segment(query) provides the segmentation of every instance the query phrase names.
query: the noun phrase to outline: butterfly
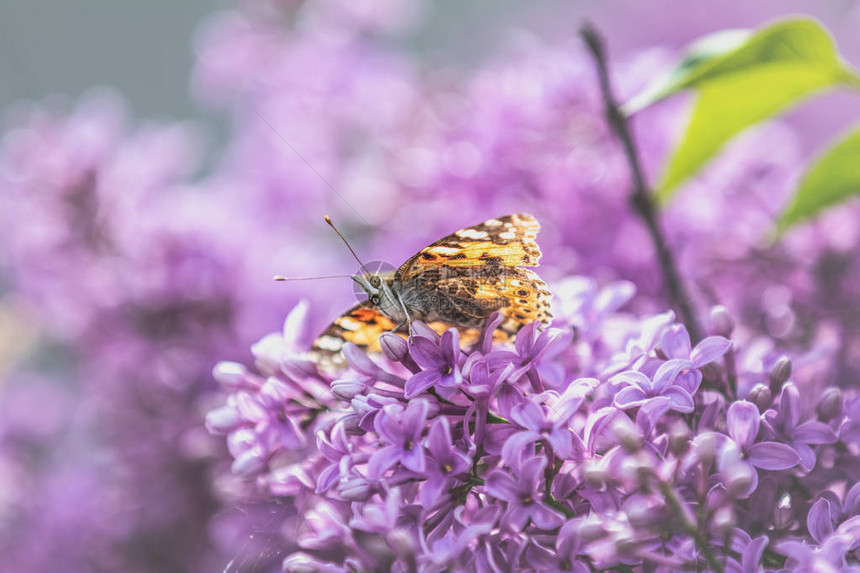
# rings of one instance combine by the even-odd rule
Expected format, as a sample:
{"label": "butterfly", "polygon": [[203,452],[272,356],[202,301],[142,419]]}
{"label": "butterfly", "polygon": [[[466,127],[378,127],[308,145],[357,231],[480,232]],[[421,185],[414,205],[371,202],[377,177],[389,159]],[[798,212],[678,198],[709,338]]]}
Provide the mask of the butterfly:
{"label": "butterfly", "polygon": [[438,333],[453,327],[459,329],[461,344],[468,345],[476,341],[488,318],[497,311],[501,313],[502,319],[493,338],[498,342],[510,341],[520,328],[534,321],[548,324],[551,319],[550,305],[551,293],[542,279],[528,267],[538,267],[542,253],[535,239],[541,226],[533,216],[526,214],[514,214],[486,220],[482,223],[459,230],[423,248],[394,271],[370,272],[366,271],[351,277],[369,297],[335,320],[313,343],[311,357],[323,371],[332,371],[346,364],[341,351],[345,342],[350,342],[369,352],[380,352],[379,336],[387,331],[411,338],[411,321],[421,320]]}

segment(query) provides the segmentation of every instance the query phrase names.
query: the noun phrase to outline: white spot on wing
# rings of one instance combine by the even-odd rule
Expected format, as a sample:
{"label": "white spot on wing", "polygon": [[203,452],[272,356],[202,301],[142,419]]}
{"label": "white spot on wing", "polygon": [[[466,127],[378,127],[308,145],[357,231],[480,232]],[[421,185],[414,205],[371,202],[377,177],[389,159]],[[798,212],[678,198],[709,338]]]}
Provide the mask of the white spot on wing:
{"label": "white spot on wing", "polygon": [[317,340],[317,346],[321,349],[328,351],[339,351],[342,347],[343,341],[338,338],[330,336],[323,336]]}
{"label": "white spot on wing", "polygon": [[461,250],[453,247],[438,246],[432,248],[431,252],[435,254],[446,255],[452,255],[457,253]]}
{"label": "white spot on wing", "polygon": [[456,236],[463,238],[474,239],[483,239],[488,237],[488,235],[485,231],[481,231],[474,229],[464,229],[457,232]]}

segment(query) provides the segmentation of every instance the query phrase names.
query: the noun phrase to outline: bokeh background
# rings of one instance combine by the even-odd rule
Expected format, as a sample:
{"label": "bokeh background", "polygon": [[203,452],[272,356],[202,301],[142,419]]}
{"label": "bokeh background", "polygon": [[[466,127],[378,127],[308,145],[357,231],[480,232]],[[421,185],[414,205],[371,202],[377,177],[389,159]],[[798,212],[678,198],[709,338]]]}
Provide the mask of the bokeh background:
{"label": "bokeh background", "polygon": [[[634,281],[640,292],[632,307],[641,313],[667,307],[644,231],[625,206],[628,180],[624,161],[603,123],[593,70],[575,35],[582,20],[592,20],[607,37],[618,91],[628,97],[670,66],[686,43],[712,30],[759,26],[778,16],[811,14],[831,30],[845,59],[860,66],[860,5],[857,1],[809,2],[435,2],[392,0],[376,3],[272,1],[111,4],[90,0],[7,3],[0,8],[0,105],[5,110],[0,165],[0,546],[2,571],[203,571],[276,569],[291,543],[280,506],[238,471],[221,441],[207,435],[204,414],[222,401],[210,370],[219,359],[248,361],[250,344],[281,325],[288,311],[301,297],[310,300],[313,332],[353,302],[352,288],[344,282],[271,284],[272,274],[307,275],[351,272],[356,265],[321,220],[330,213],[365,258],[399,263],[429,241],[457,228],[508,211],[533,211],[544,224],[545,277],[554,281],[571,274]],[[751,362],[765,372],[779,352],[796,352],[795,364],[809,385],[848,384],[860,369],[860,331],[857,205],[848,205],[792,233],[775,248],[765,244],[771,224],[811,154],[860,116],[860,97],[833,92],[743,136],[686,189],[665,213],[665,224],[702,313],[713,304],[725,304],[735,316]],[[684,125],[684,97],[659,105],[636,119],[637,140],[652,180]]]}

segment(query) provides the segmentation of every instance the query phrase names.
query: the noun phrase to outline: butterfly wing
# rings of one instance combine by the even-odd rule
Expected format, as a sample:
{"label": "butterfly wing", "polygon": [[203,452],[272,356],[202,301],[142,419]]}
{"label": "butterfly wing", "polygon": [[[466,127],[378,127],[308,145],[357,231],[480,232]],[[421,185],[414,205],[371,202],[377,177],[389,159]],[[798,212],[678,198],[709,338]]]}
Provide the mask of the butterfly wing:
{"label": "butterfly wing", "polygon": [[[321,371],[328,373],[335,373],[344,368],[347,364],[342,351],[345,342],[351,342],[367,352],[381,352],[379,338],[382,333],[394,331],[396,324],[376,308],[363,302],[356,305],[333,322],[313,343],[309,357],[317,364]],[[441,321],[428,322],[429,327],[440,334],[449,328],[454,327],[459,328],[461,345],[466,346],[476,343],[480,335],[480,328],[465,328]],[[395,333],[405,339],[408,335],[408,329],[402,325]]]}
{"label": "butterfly wing", "polygon": [[435,242],[421,250],[403,264],[396,272],[395,278],[405,282],[430,269],[442,267],[469,267],[492,266],[513,267],[517,266],[534,267],[539,265],[541,251],[535,239],[541,226],[533,216],[526,214],[515,214],[487,220],[480,224],[462,229]]}
{"label": "butterfly wing", "polygon": [[[494,334],[494,342],[507,342],[523,326],[536,320],[549,324],[551,317],[549,310],[551,296],[545,283],[532,271],[524,267],[538,266],[542,254],[535,239],[541,227],[533,216],[526,214],[515,214],[487,220],[480,224],[460,230],[431,244],[417,253],[398,268],[393,279],[403,285],[413,300],[430,298],[429,311],[423,319],[438,334],[451,327],[458,328],[462,347],[469,346],[477,341],[487,318],[496,310],[502,313],[503,321]],[[314,342],[310,355],[324,372],[333,372],[346,366],[342,351],[344,342],[351,342],[369,352],[380,352],[379,336],[394,329],[397,325],[377,308],[365,302],[355,306],[333,322]],[[405,338],[407,331],[404,325],[395,332]]]}
{"label": "butterfly wing", "polygon": [[539,266],[541,251],[535,239],[541,226],[533,216],[526,214],[515,214],[488,220],[477,225],[460,230],[424,248],[402,265],[395,273],[395,282],[399,281],[403,286],[405,296],[411,296],[417,306],[427,310],[426,318],[467,327],[480,328],[488,316],[496,311],[502,312],[504,319],[499,329],[509,335],[515,334],[522,326],[536,320],[548,324],[551,318],[550,309],[551,295],[546,285],[537,274],[525,267]]}
{"label": "butterfly wing", "polygon": [[501,312],[503,319],[497,329],[509,336],[513,336],[523,326],[535,320],[548,325],[552,317],[550,312],[551,294],[547,286],[533,270],[518,267],[502,268],[500,272],[491,272],[492,267],[467,268],[461,267],[437,280],[433,288],[438,301],[435,312],[429,319],[478,328],[483,327],[487,318],[496,311]]}

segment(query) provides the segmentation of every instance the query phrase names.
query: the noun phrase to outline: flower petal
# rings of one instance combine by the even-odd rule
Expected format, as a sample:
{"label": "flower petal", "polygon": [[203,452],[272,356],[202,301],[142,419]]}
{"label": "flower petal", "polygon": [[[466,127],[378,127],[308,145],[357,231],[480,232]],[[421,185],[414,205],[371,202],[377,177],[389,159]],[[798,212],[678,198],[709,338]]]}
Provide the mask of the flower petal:
{"label": "flower petal", "polygon": [[400,460],[403,466],[412,471],[420,474],[424,473],[426,466],[425,454],[424,449],[420,444],[414,442],[413,447],[403,450],[403,454],[401,460]]}
{"label": "flower petal", "polygon": [[616,394],[614,398],[614,404],[619,408],[626,409],[642,405],[647,398],[647,396],[643,390],[636,386],[628,386]]}
{"label": "flower petal", "polygon": [[562,459],[566,459],[570,456],[572,448],[571,432],[565,429],[558,429],[547,435],[547,440],[558,457]]}
{"label": "flower petal", "polygon": [[800,458],[800,465],[806,472],[811,471],[815,467],[817,460],[815,452],[809,445],[798,442],[793,442],[791,445]]}
{"label": "flower petal", "polygon": [[441,460],[449,457],[453,448],[449,422],[446,416],[441,416],[433,422],[427,436],[426,445],[428,450],[434,458]]}
{"label": "flower petal", "polygon": [[690,359],[691,343],[690,337],[686,329],[681,325],[676,324],[667,329],[662,337],[660,345],[665,355],[669,358]]}
{"label": "flower petal", "polygon": [[501,455],[505,464],[512,465],[516,462],[518,458],[524,455],[533,455],[534,448],[527,449],[527,447],[542,439],[542,437],[539,433],[528,430],[518,432],[508,437],[502,448]]}
{"label": "flower petal", "polygon": [[518,332],[514,343],[517,354],[522,358],[526,359],[532,356],[533,350],[537,337],[537,333],[538,321],[534,321],[525,326]]}
{"label": "flower petal", "polygon": [[751,541],[747,548],[743,551],[742,560],[742,573],[759,573],[761,561],[765,549],[769,543],[769,539],[765,534]]}
{"label": "flower petal", "polygon": [[747,450],[748,461],[755,466],[762,469],[774,471],[785,470],[794,467],[800,462],[800,458],[796,451],[788,445],[777,442],[761,442],[754,445]]}
{"label": "flower petal", "polygon": [[408,405],[403,415],[401,423],[404,434],[417,439],[422,434],[430,407],[429,403],[424,399],[411,401]]}
{"label": "flower petal", "polygon": [[510,416],[511,421],[524,428],[534,430],[538,430],[543,426],[546,421],[546,417],[542,408],[530,399],[527,398],[511,409]]}
{"label": "flower petal", "polygon": [[690,354],[690,358],[695,368],[699,368],[718,359],[727,353],[732,345],[732,341],[721,336],[710,336],[699,342]]}
{"label": "flower petal", "polygon": [[447,497],[446,491],[451,480],[444,476],[438,475],[430,478],[421,484],[419,492],[419,499],[422,505],[427,509],[431,509]]}
{"label": "flower petal", "polygon": [[454,328],[450,328],[443,333],[441,337],[440,344],[442,355],[446,365],[455,366],[460,353],[459,332]]}
{"label": "flower petal", "polygon": [[799,392],[797,388],[794,384],[789,382],[783,386],[779,399],[779,411],[784,420],[784,426],[788,432],[798,426],[800,420],[801,400]]}
{"label": "flower petal", "polygon": [[684,414],[693,412],[695,408],[693,399],[686,390],[678,386],[674,386],[665,390],[661,395],[670,398],[671,404],[670,408],[673,410]]}
{"label": "flower petal", "polygon": [[530,507],[530,516],[534,524],[541,529],[553,529],[564,523],[564,516],[560,513],[548,507],[541,503],[533,503]]}
{"label": "flower petal", "polygon": [[530,487],[532,492],[536,492],[538,488],[538,484],[543,481],[543,473],[547,463],[547,459],[542,456],[538,456],[527,459],[519,469],[520,488],[522,489],[526,486]]}
{"label": "flower petal", "polygon": [[673,384],[678,375],[681,371],[692,367],[691,361],[685,359],[671,359],[660,365],[653,377],[653,388],[655,392],[662,393],[663,390]]}
{"label": "flower petal", "polygon": [[403,434],[400,422],[395,418],[393,414],[396,410],[390,406],[378,414],[374,420],[374,428],[379,436],[384,440],[390,444],[396,444],[402,442]]}
{"label": "flower petal", "polygon": [[630,370],[618,374],[611,379],[612,384],[621,384],[634,385],[646,391],[646,392],[652,390],[652,381],[644,373],[634,370]]}
{"label": "flower petal", "polygon": [[415,335],[413,342],[412,349],[412,357],[422,368],[429,369],[441,369],[444,365],[444,359],[440,347],[435,343],[429,339]]}
{"label": "flower petal", "polygon": [[239,392],[236,396],[235,402],[238,413],[242,419],[257,423],[268,418],[269,412],[257,397],[247,392]]}
{"label": "flower petal", "polygon": [[644,401],[636,415],[636,425],[645,436],[653,429],[657,422],[670,407],[672,403],[671,399],[664,395]]}
{"label": "flower petal", "polygon": [[441,381],[441,376],[438,371],[430,370],[425,370],[414,375],[407,381],[404,388],[406,398],[410,399],[424,392],[432,386]]}
{"label": "flower petal", "polygon": [[371,479],[377,479],[381,477],[383,473],[396,464],[400,459],[402,451],[398,446],[386,446],[373,453],[369,460],[367,469],[368,475]]}
{"label": "flower petal", "polygon": [[831,518],[831,511],[830,502],[824,498],[820,498],[813,504],[808,513],[807,518],[807,528],[810,534],[815,541],[820,544],[823,540],[833,532],[833,524]]}
{"label": "flower petal", "polygon": [[728,433],[737,444],[745,451],[752,446],[758,433],[760,426],[760,414],[758,409],[753,403],[743,400],[732,403],[727,412],[727,429]]}
{"label": "flower petal", "polygon": [[496,498],[512,503],[518,502],[518,494],[515,481],[509,474],[501,470],[493,470],[486,478],[485,486],[488,494]]}
{"label": "flower petal", "polygon": [[819,421],[809,421],[798,426],[795,430],[792,436],[796,441],[804,443],[817,445],[835,443],[838,438],[834,430],[829,426]]}

